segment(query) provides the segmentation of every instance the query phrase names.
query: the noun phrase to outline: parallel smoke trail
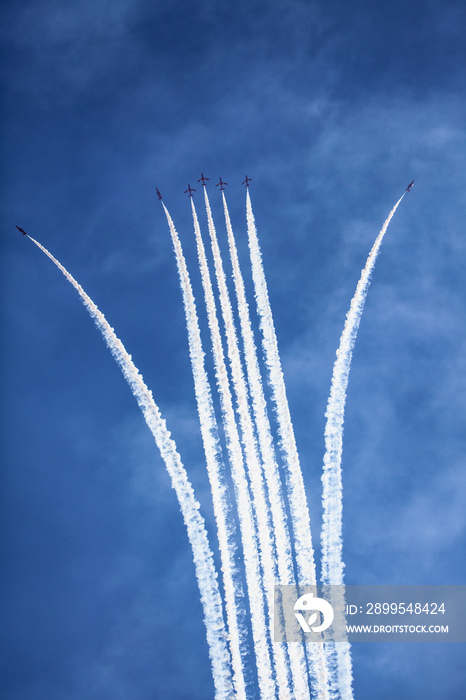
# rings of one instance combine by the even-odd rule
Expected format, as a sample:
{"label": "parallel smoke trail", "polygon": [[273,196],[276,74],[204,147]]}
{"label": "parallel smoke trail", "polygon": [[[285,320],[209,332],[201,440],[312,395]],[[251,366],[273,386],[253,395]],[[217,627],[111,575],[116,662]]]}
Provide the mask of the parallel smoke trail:
{"label": "parallel smoke trail", "polygon": [[228,488],[218,435],[218,429],[209,381],[205,367],[200,331],[195,301],[189,275],[178,234],[168,211],[162,202],[169,227],[175,252],[185,312],[191,361],[202,436],[217,528],[224,583],[226,612],[231,654],[234,674],[235,696],[239,700],[246,697],[244,672],[241,649],[245,649],[248,634],[243,614],[241,620],[237,619],[244,597],[241,575],[235,562],[235,555],[237,551],[235,521],[233,516]]}
{"label": "parallel smoke trail", "polygon": [[151,393],[144,383],[142,377],[121,342],[97,307],[67,270],[39,243],[29,235],[30,240],[57,266],[66,278],[77,290],[86,308],[103,336],[108,348],[119,366],[135,397],[154,438],[164,461],[178,499],[192,549],[197,579],[204,612],[204,619],[215,687],[215,697],[222,700],[234,697],[231,673],[231,662],[227,644],[227,635],[223,618],[222,603],[217,581],[217,576],[203,518],[199,512],[199,506],[175,445]]}
{"label": "parallel smoke trail", "polygon": [[261,463],[250,410],[247,387],[242,367],[232,309],[226,282],[226,278],[206,188],[204,188],[204,196],[213,257],[221,308],[225,329],[232,380],[236,398],[243,445],[254,504],[254,510],[257,521],[259,546],[269,618],[269,630],[280,698],[294,697],[289,682],[289,659],[287,651],[283,645],[273,643],[271,637],[274,601],[274,586],[277,582],[277,571],[274,547],[274,535],[266,497]]}
{"label": "parallel smoke trail", "polygon": [[263,341],[263,347],[273,399],[277,416],[281,450],[287,471],[287,478],[290,491],[290,506],[296,546],[296,555],[299,583],[305,585],[313,585],[316,581],[315,567],[309,515],[304,486],[288,403],[269,297],[249,192],[247,190],[247,213],[248,237],[254,286]]}
{"label": "parallel smoke trail", "polygon": [[[290,585],[295,583],[295,578],[292,559],[292,551],[281,484],[268,415],[254,337],[245,292],[244,282],[239,263],[237,249],[224,191],[222,195],[233,275],[246,362],[246,368],[257,430],[265,478],[267,484],[277,553],[279,585]],[[306,663],[301,645],[292,643],[288,648],[295,695],[301,699],[309,698]]]}
{"label": "parallel smoke trail", "polygon": [[[277,420],[280,440],[279,444],[285,466],[289,496],[289,502],[295,545],[295,551],[298,575],[298,585],[316,585],[316,574],[309,514],[303,480],[288,403],[275,330],[268,292],[249,191],[247,189],[247,219],[248,239],[254,286],[262,338],[262,343]],[[329,690],[326,663],[322,644],[306,644],[306,650],[310,663],[310,669],[315,681],[318,698],[323,700],[329,697]]]}
{"label": "parallel smoke trail", "polygon": [[[385,234],[392,218],[403,198],[403,194],[391,211],[382,228],[371,250],[357,286],[346,320],[333,370],[330,394],[326,414],[324,470],[322,478],[323,486],[323,523],[321,536],[322,550],[322,584],[327,585],[342,585],[344,580],[342,553],[342,491],[341,466],[344,416],[347,388],[353,350],[375,263]],[[353,696],[351,687],[352,679],[350,644],[338,643],[336,649],[338,679],[334,681],[338,686],[342,700],[352,700]]]}
{"label": "parallel smoke trail", "polygon": [[251,624],[260,693],[263,700],[270,700],[275,697],[276,687],[273,677],[269,646],[269,638],[264,607],[264,593],[261,583],[261,573],[256,531],[240,442],[235,417],[227,370],[225,362],[211,279],[194,203],[191,198],[192,212],[201,274],[212,344],[216,378],[224,423],[224,429],[232,476],[238,508],[237,509],[242,541],[246,580],[250,606]]}

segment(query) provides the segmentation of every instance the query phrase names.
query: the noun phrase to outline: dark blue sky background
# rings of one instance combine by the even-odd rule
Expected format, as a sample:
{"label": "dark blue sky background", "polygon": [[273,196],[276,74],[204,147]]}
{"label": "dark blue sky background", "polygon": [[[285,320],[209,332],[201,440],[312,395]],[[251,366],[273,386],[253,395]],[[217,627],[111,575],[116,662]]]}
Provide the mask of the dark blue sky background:
{"label": "dark blue sky background", "polygon": [[[196,296],[201,298],[189,204],[182,192],[204,172],[211,179],[209,192],[221,240],[225,240],[220,198],[213,185],[220,175],[229,183],[227,196],[243,262],[247,265],[244,174],[253,178],[251,191],[309,501],[316,549],[319,545],[324,416],[334,358],[348,307],[367,254],[386,216],[411,179],[417,180],[393,220],[379,258],[357,342],[349,387],[344,448],[344,551],[348,584],[465,584],[465,252],[466,184],[465,7],[463,2],[251,0],[247,2],[116,0],[22,0],[2,2],[2,392],[2,698],[9,700],[154,700],[198,700],[212,697],[213,689],[191,554],[176,500],[151,435],[125,382],[75,293],[45,257],[13,228],[17,223],[41,241],[77,278],[115,328],[151,388],[176,441],[215,540],[175,265],[167,225],[154,193],[158,186],[178,228],[192,272]],[[353,646],[355,700],[459,700],[465,693],[464,647],[452,644],[377,644]],[[195,200],[205,232],[201,198]]]}

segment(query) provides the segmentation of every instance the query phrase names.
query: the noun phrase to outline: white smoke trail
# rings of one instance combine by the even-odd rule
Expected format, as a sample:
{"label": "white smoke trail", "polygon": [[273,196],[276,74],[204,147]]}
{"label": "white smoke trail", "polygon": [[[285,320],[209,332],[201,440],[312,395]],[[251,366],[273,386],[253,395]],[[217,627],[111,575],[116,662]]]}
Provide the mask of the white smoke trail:
{"label": "white smoke trail", "polygon": [[[274,547],[274,536],[269,509],[266,497],[262,469],[249,404],[247,387],[241,362],[235,325],[221,256],[207,192],[204,187],[204,194],[211,245],[222,313],[225,329],[232,380],[237,402],[237,408],[242,436],[242,441],[254,503],[254,510],[257,522],[259,546],[269,618],[269,632],[271,633],[274,599],[274,586],[277,582],[277,571]],[[286,648],[282,645],[272,643],[272,650],[277,678],[279,697],[289,697],[294,695],[289,683],[289,660]]]}
{"label": "white smoke trail", "polygon": [[339,585],[343,583],[342,542],[341,536],[342,510],[341,462],[343,427],[347,388],[353,350],[374,266],[386,231],[395,212],[404,196],[404,194],[394,206],[384,224],[371,250],[359,281],[348,312],[336,356],[326,414],[325,442],[326,450],[324,460],[323,491],[324,525],[322,531],[323,556],[322,561],[322,583]]}
{"label": "white smoke trail", "polygon": [[[195,301],[189,275],[178,234],[168,211],[162,202],[169,227],[175,252],[186,317],[190,354],[199,416],[207,467],[211,488],[222,566],[225,595],[225,603],[234,676],[233,677],[237,699],[246,698],[244,671],[241,650],[245,645],[248,635],[244,619],[238,620],[239,607],[244,600],[244,595],[240,572],[235,562],[236,547],[236,527],[231,508],[228,488],[225,478],[225,467],[223,462],[210,386],[205,366],[199,325]],[[244,649],[243,656],[247,653]]]}
{"label": "white smoke trail", "polygon": [[[256,347],[245,292],[244,282],[239,263],[237,249],[224,191],[222,195],[232,269],[246,363],[246,369],[252,401],[253,413],[257,429],[264,473],[268,489],[273,528],[277,553],[278,581],[279,585],[290,585],[295,583],[290,536],[288,529],[281,482],[276,458],[263,388]],[[295,696],[303,699],[309,697],[306,663],[301,645],[291,644],[288,649]]]}
{"label": "white smoke trail", "polygon": [[261,582],[261,574],[256,531],[240,442],[235,417],[227,370],[225,363],[220,331],[215,305],[215,300],[203,242],[201,236],[199,224],[193,200],[191,199],[192,212],[203,288],[211,337],[216,378],[223,417],[226,442],[237,503],[237,508],[243,548],[246,582],[248,591],[251,619],[251,624],[259,687],[262,700],[276,698],[276,686],[273,676],[269,645],[270,637],[266,622],[264,606],[264,594]]}
{"label": "white smoke trail", "polygon": [[248,238],[253,279],[260,324],[263,340],[263,349],[277,417],[280,440],[280,447],[286,468],[288,485],[290,492],[290,509],[296,546],[296,555],[299,584],[312,585],[316,582],[315,566],[309,515],[304,486],[288,403],[269,297],[249,192],[247,190],[247,218]]}
{"label": "white smoke trail", "polygon": [[130,356],[98,308],[68,271],[39,243],[29,235],[30,240],[53,262],[78,292],[85,306],[104,338],[107,346],[118,364],[135,397],[154,438],[164,461],[178,499],[192,549],[197,579],[204,612],[204,619],[217,699],[233,698],[234,694],[231,676],[231,663],[227,643],[227,635],[223,618],[222,603],[217,581],[217,576],[203,518],[199,512],[199,506],[175,445],[151,393],[144,383]]}
{"label": "white smoke trail", "polygon": [[[308,507],[289,408],[276,335],[254,217],[248,189],[246,201],[248,239],[253,280],[262,338],[262,343],[277,420],[279,437],[279,444],[286,472],[287,483],[289,491],[289,503],[295,546],[295,552],[299,585],[316,585],[316,573]],[[323,700],[329,697],[329,690],[327,668],[324,651],[321,644],[306,644],[308,659],[318,698]]]}
{"label": "white smoke trail", "polygon": [[[341,468],[344,415],[348,381],[353,351],[376,259],[389,224],[404,196],[404,193],[389,214],[371,250],[359,281],[348,312],[334,366],[329,399],[326,413],[324,470],[322,478],[323,486],[322,502],[323,506],[323,523],[321,536],[322,550],[322,584],[327,585],[343,585],[344,577],[344,565],[342,557],[342,491]],[[352,700],[352,677],[350,645],[345,643],[336,643],[336,669],[337,679],[333,681],[337,685],[342,700]]]}

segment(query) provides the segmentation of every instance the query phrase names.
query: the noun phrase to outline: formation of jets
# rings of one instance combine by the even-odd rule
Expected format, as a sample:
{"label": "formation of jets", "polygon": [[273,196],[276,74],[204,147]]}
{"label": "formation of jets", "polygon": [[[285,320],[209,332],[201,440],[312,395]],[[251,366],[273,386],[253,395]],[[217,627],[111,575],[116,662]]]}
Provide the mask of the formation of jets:
{"label": "formation of jets", "polygon": [[[196,181],[202,185],[200,186],[206,187],[207,183],[210,179],[201,172],[201,177]],[[187,197],[193,197],[193,193],[196,192],[196,189],[192,188],[190,184],[188,184],[188,188],[183,192],[189,196]],[[218,183],[215,186],[220,188],[220,190],[224,190],[228,183],[222,180],[221,176]],[[251,180],[246,174],[245,179],[242,184],[249,188]],[[156,192],[158,200],[162,200],[162,196],[157,187]]]}
{"label": "formation of jets", "polygon": [[[203,184],[200,186],[206,186],[207,181],[209,181],[209,178],[205,177],[203,173],[201,173],[201,177],[197,182]],[[220,187],[220,190],[224,190],[226,185],[229,183],[224,182],[220,176],[219,182],[216,185],[216,187]],[[193,197],[193,193],[197,191],[188,184],[188,189],[183,193],[187,193],[189,197]],[[253,180],[246,175],[245,179],[242,183],[245,187],[249,187],[250,183]],[[22,228],[16,225],[16,227],[20,233],[24,236],[28,235],[26,231]],[[405,192],[409,192],[414,184],[414,178],[408,185]],[[156,193],[158,197],[158,200],[162,200],[162,196],[157,187],[156,189]]]}
{"label": "formation of jets", "polygon": [[[206,187],[207,183],[210,179],[201,172],[201,177],[196,181],[202,185],[200,186]],[[215,186],[220,188],[220,190],[224,190],[228,183],[222,180],[221,176],[218,183]],[[193,193],[197,191],[188,184],[188,188],[184,191],[189,197],[193,197]],[[250,186],[252,179],[246,175],[245,179],[242,183],[246,188]],[[414,178],[406,188],[406,192],[410,192],[411,189],[414,184]],[[162,200],[162,195],[156,187],[156,192],[159,200]],[[24,230],[17,227],[24,235],[28,235],[23,231]]]}

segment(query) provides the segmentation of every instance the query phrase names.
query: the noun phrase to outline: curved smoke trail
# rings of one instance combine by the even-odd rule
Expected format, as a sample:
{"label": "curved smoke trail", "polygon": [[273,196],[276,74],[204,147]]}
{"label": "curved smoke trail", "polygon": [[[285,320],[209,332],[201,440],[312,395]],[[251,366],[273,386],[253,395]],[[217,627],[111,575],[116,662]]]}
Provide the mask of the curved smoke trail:
{"label": "curved smoke trail", "polygon": [[231,662],[227,644],[227,635],[223,617],[222,604],[213,557],[208,540],[204,521],[199,512],[199,506],[175,445],[151,393],[144,383],[130,356],[98,308],[68,271],[39,243],[29,235],[29,237],[58,268],[78,292],[86,308],[101,332],[109,349],[119,366],[135,397],[154,438],[164,461],[178,499],[192,549],[197,579],[204,612],[204,618],[217,700],[234,697],[231,675]]}
{"label": "curved smoke trail", "polygon": [[233,386],[235,393],[243,446],[254,504],[254,510],[257,522],[259,550],[263,572],[263,580],[269,618],[269,632],[280,697],[288,698],[293,696],[289,678],[289,660],[288,651],[283,644],[273,644],[271,636],[274,602],[274,586],[277,582],[277,571],[274,532],[272,528],[271,515],[266,496],[262,467],[249,404],[248,392],[240,357],[237,335],[220,251],[206,188],[203,189],[212,251],[221,309],[224,324]]}
{"label": "curved smoke trail", "polygon": [[264,607],[264,596],[257,543],[257,536],[242,451],[236,423],[227,370],[224,355],[212,284],[205,251],[194,203],[191,198],[191,203],[198,255],[212,345],[216,378],[223,419],[226,443],[230,461],[231,474],[238,506],[237,510],[242,541],[246,581],[250,606],[251,624],[259,687],[262,699],[276,698],[276,685],[273,677],[269,643],[270,639]]}
{"label": "curved smoke trail", "polygon": [[162,202],[169,227],[175,252],[185,312],[191,361],[202,436],[217,528],[225,592],[225,603],[236,694],[236,698],[240,700],[246,697],[243,658],[247,652],[240,653],[247,640],[247,631],[243,612],[242,619],[238,619],[241,613],[240,608],[244,595],[240,572],[235,561],[235,555],[237,551],[236,538],[236,529],[225,472],[210,386],[205,366],[199,325],[194,296],[186,263],[179,238],[173,222],[167,209]]}
{"label": "curved smoke trail", "polygon": [[[222,195],[232,269],[246,363],[246,369],[262,459],[267,486],[277,553],[278,581],[279,585],[291,585],[295,583],[291,544],[280,478],[267,410],[255,341],[252,329],[242,273],[240,268],[236,244],[225,195],[222,190]],[[306,663],[301,645],[292,643],[288,648],[295,695],[303,700],[309,695]]]}
{"label": "curved smoke trail", "polygon": [[[327,585],[343,585],[344,577],[344,564],[342,558],[342,493],[341,464],[344,416],[347,388],[353,350],[359,327],[374,267],[383,239],[391,220],[404,196],[404,193],[389,214],[371,250],[354,294],[342,333],[334,367],[326,414],[324,470],[322,478],[323,486],[323,523],[321,536],[322,552],[322,584]],[[333,679],[343,700],[351,700],[353,696],[351,687],[352,679],[350,644],[338,643],[336,647],[336,667],[334,671],[337,677]]]}
{"label": "curved smoke trail", "polygon": [[299,584],[312,585],[316,583],[316,576],[309,514],[304,486],[289,408],[276,335],[262,260],[249,192],[247,190],[247,219],[248,239],[254,286],[261,331],[264,354],[277,417],[280,440],[280,446],[287,473],[287,480],[290,493],[290,507],[296,547],[296,555]]}
{"label": "curved smoke trail", "polygon": [[[254,217],[249,193],[247,189],[247,226],[251,265],[264,354],[277,420],[280,440],[279,444],[286,472],[287,483],[289,491],[289,504],[294,537],[298,579],[298,583],[307,586],[316,584],[316,573],[308,507],[289,408],[276,335]],[[324,651],[321,644],[306,643],[306,651],[319,700],[329,698],[327,666]]]}

